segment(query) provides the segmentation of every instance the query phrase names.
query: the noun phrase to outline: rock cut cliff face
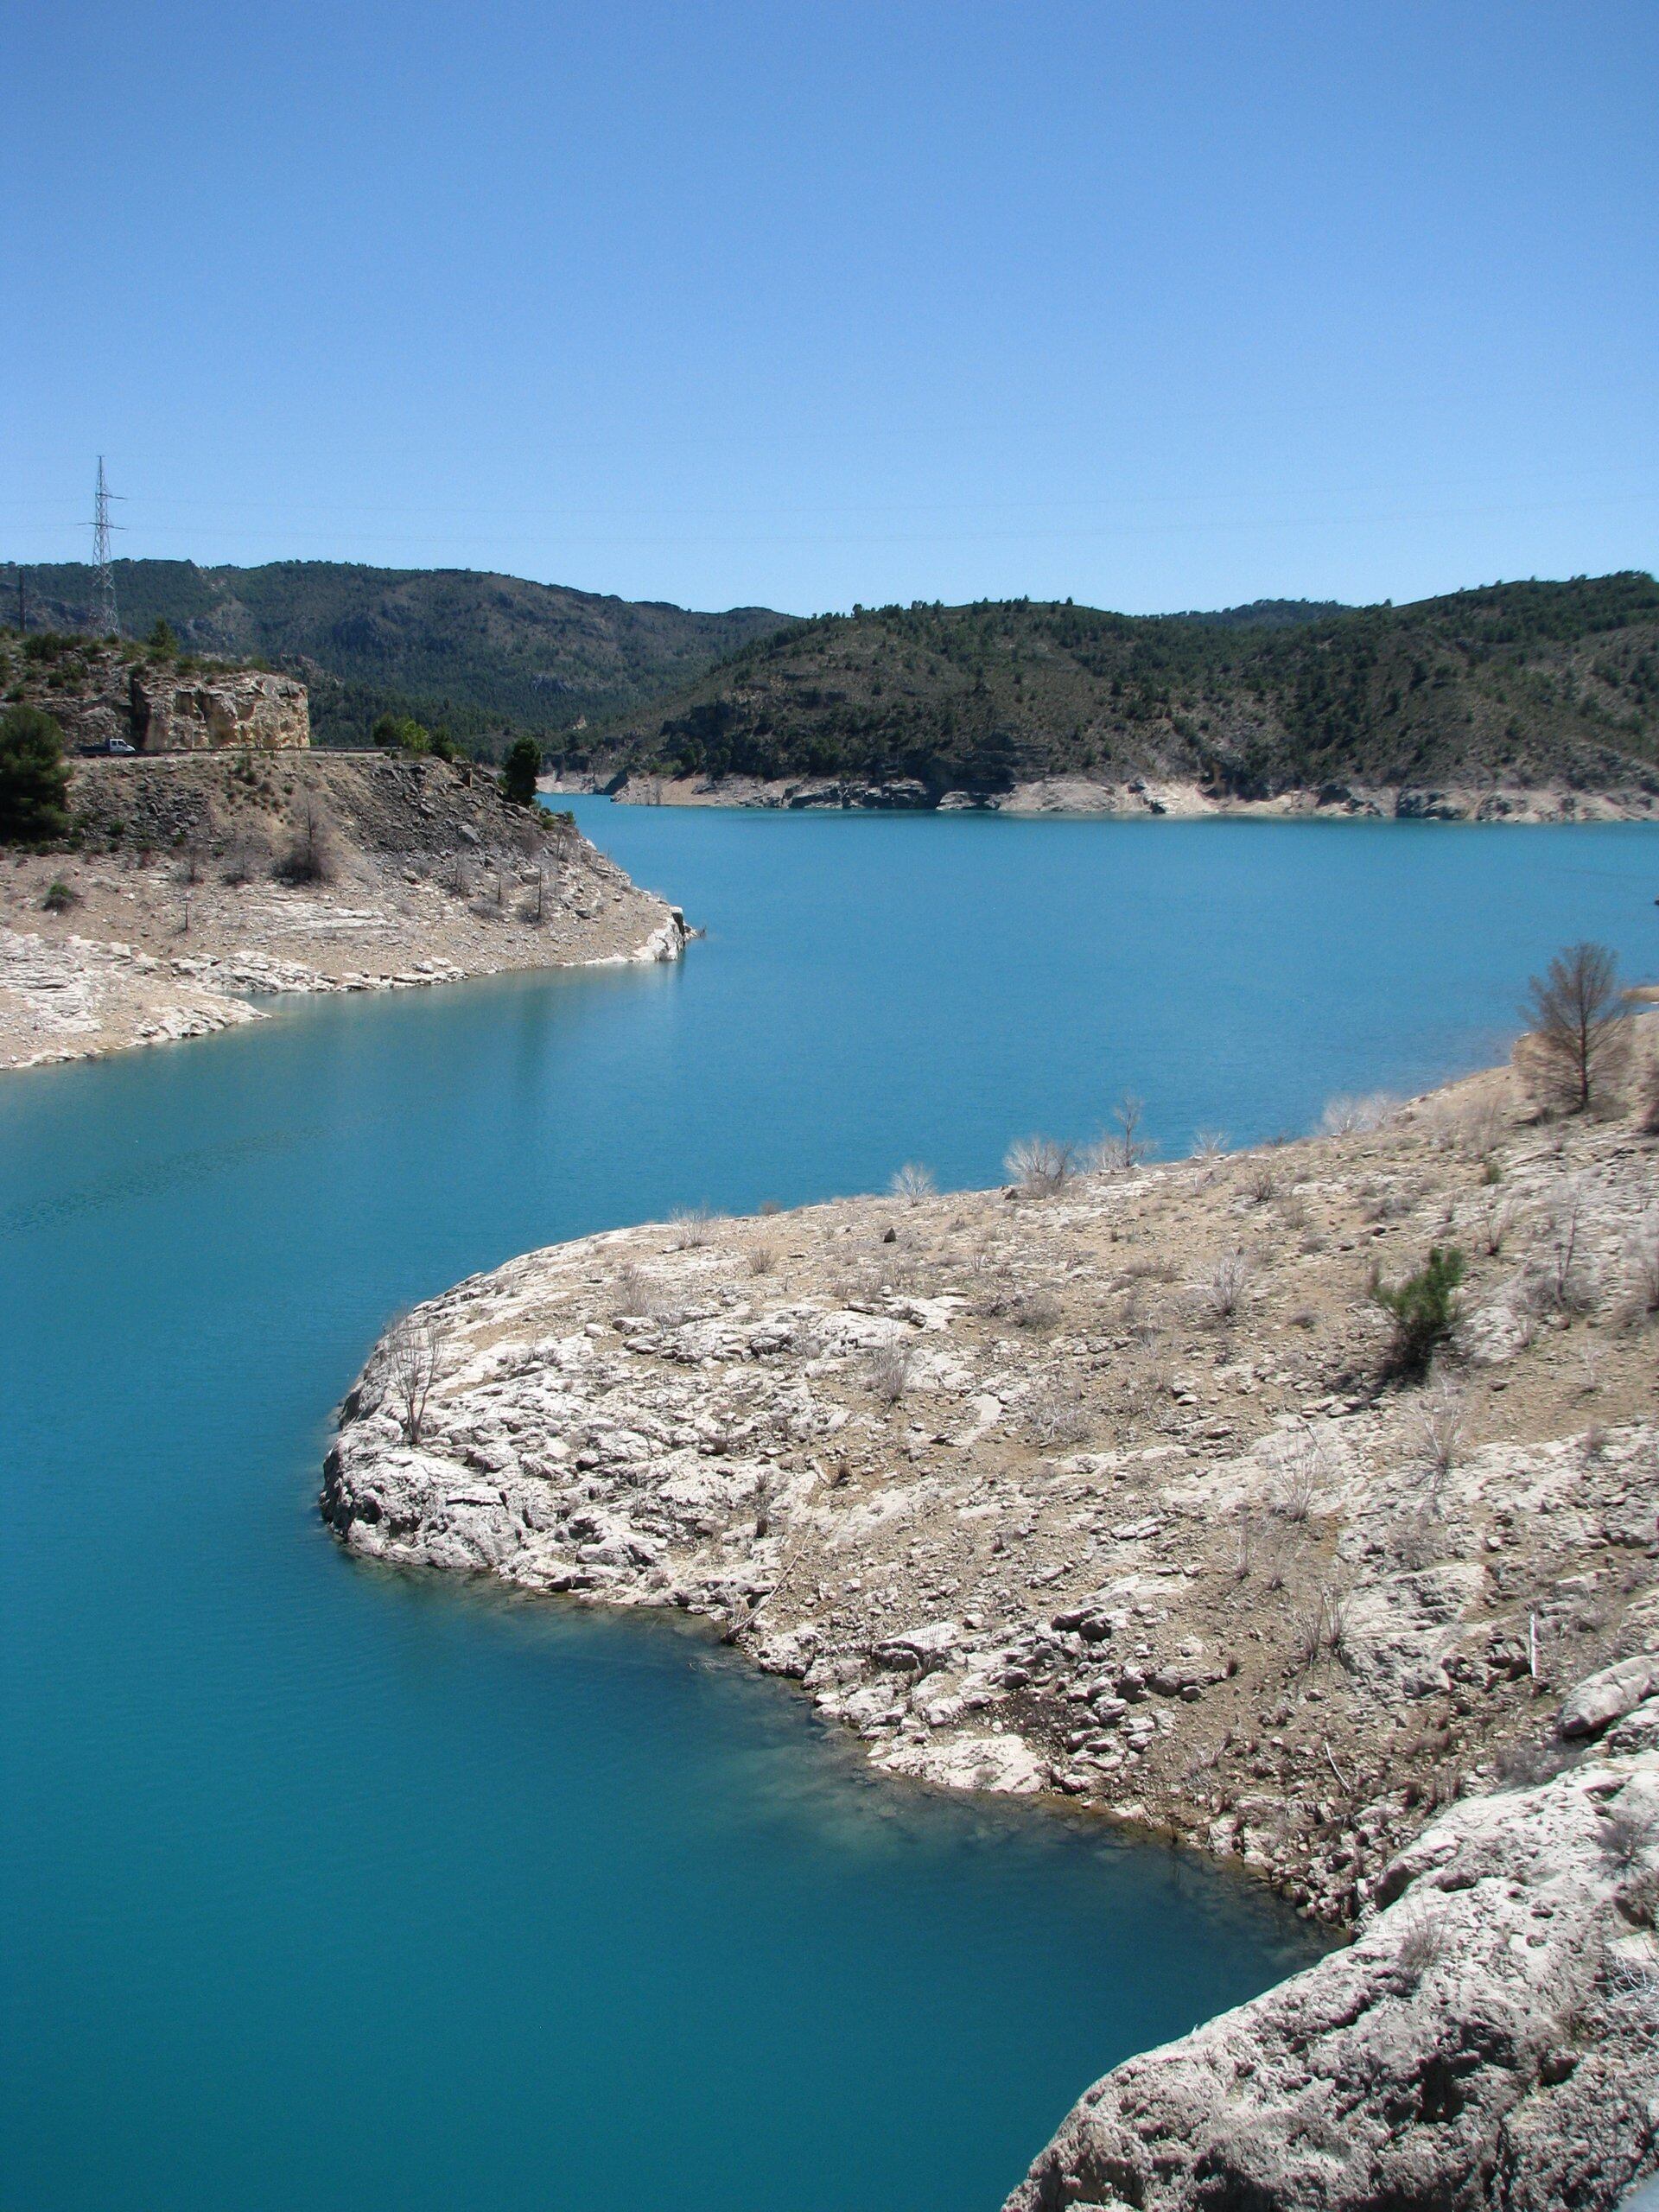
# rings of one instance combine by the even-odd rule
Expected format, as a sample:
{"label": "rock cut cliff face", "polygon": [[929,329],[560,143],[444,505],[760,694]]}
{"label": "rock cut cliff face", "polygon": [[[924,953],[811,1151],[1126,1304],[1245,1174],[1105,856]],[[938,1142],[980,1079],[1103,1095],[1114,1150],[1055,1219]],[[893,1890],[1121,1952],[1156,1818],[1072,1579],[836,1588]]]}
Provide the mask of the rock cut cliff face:
{"label": "rock cut cliff face", "polygon": [[307,687],[290,677],[251,670],[188,677],[168,671],[134,670],[130,678],[130,741],[143,753],[190,752],[235,747],[263,750],[306,748],[311,743]]}

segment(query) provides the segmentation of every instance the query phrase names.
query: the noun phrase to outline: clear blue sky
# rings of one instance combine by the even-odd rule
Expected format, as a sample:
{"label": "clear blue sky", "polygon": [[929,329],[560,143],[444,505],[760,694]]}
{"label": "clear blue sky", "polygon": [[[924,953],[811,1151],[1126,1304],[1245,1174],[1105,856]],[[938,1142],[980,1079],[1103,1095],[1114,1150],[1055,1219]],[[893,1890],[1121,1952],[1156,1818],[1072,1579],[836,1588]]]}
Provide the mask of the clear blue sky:
{"label": "clear blue sky", "polygon": [[8,184],[0,257],[0,556],[83,558],[95,454],[127,499],[124,552],[244,563],[288,556],[491,568],[635,596],[791,609],[1025,593],[1146,611],[1280,595],[1402,600],[1480,580],[1655,566],[1659,550],[1659,9],[1649,0],[1061,4],[499,4],[498,0],[232,5],[59,0],[10,16],[0,93]]}

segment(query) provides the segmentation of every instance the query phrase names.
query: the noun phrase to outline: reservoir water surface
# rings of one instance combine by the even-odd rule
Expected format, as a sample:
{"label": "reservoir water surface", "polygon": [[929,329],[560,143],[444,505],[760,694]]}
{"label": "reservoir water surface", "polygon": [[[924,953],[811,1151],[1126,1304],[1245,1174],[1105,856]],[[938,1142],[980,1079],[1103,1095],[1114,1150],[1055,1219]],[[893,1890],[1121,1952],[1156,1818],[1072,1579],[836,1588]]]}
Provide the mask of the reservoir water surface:
{"label": "reservoir water surface", "polygon": [[395,996],[290,1003],[245,1033],[0,1080],[0,2202],[34,2212],[991,2212],[1075,2095],[1104,2066],[1260,1989],[1317,1953],[1318,1940],[1269,1898],[1219,1871],[1033,1808],[969,1805],[876,1784],[785,1687],[755,1678],[685,1624],[507,1602],[481,1589],[366,1572],[333,1548],[313,1510],[330,1410],[391,1311],[532,1245],[696,1204],[735,1210],[873,1186],[915,1158],[949,1184],[994,1180],[1007,1142],[1033,1129],[1087,1137],[1129,1088],[1168,1150],[1211,1126],[1243,1142],[1307,1128],[1332,1091],[1416,1088],[1503,1051],[1526,974],[1567,938],[1612,943],[1633,973],[1659,973],[1659,836],[1651,831],[788,817],[579,807],[590,834],[709,930],[679,968],[516,978]]}

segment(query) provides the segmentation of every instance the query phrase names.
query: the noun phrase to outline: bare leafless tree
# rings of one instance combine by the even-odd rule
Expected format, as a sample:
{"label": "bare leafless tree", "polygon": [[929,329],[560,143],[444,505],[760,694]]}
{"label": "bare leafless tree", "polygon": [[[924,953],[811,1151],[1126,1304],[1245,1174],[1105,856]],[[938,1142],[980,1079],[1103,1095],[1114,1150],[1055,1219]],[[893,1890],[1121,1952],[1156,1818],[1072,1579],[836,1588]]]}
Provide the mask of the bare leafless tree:
{"label": "bare leafless tree", "polygon": [[433,1316],[413,1313],[401,1317],[391,1330],[385,1351],[387,1393],[407,1445],[417,1446],[423,1439],[429,1399],[442,1369],[444,1344],[442,1329]]}
{"label": "bare leafless tree", "polygon": [[1570,946],[1553,958],[1544,976],[1533,976],[1520,1011],[1529,1032],[1516,1049],[1516,1060],[1534,1092],[1544,1103],[1574,1111],[1587,1110],[1624,1058],[1628,1030],[1623,1015],[1616,955],[1602,945],[1586,942]]}

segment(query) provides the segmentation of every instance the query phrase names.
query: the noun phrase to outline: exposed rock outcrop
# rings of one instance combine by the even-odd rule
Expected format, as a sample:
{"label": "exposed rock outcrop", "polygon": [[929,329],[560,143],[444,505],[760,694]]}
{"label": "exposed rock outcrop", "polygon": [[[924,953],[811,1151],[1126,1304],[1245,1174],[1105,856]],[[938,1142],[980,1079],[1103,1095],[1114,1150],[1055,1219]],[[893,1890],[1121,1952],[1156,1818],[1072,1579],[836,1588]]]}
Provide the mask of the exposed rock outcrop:
{"label": "exposed rock outcrop", "polygon": [[1598,1760],[1534,1789],[1471,1799],[1431,1826],[1391,1864],[1353,1945],[1174,2044],[1126,2062],[1086,2094],[1008,2203],[1008,2212],[1136,2207],[1136,2212],[1209,2212],[1245,2207],[1300,2212],[1606,2212],[1632,2182],[1659,2171],[1659,1953],[1653,1933],[1659,1885],[1659,1753],[1643,1747]]}
{"label": "exposed rock outcrop", "polygon": [[211,676],[185,676],[169,669],[142,666],[133,669],[129,680],[132,741],[141,752],[150,753],[235,747],[270,750],[307,747],[311,743],[307,687],[291,677],[251,670],[220,671]]}

